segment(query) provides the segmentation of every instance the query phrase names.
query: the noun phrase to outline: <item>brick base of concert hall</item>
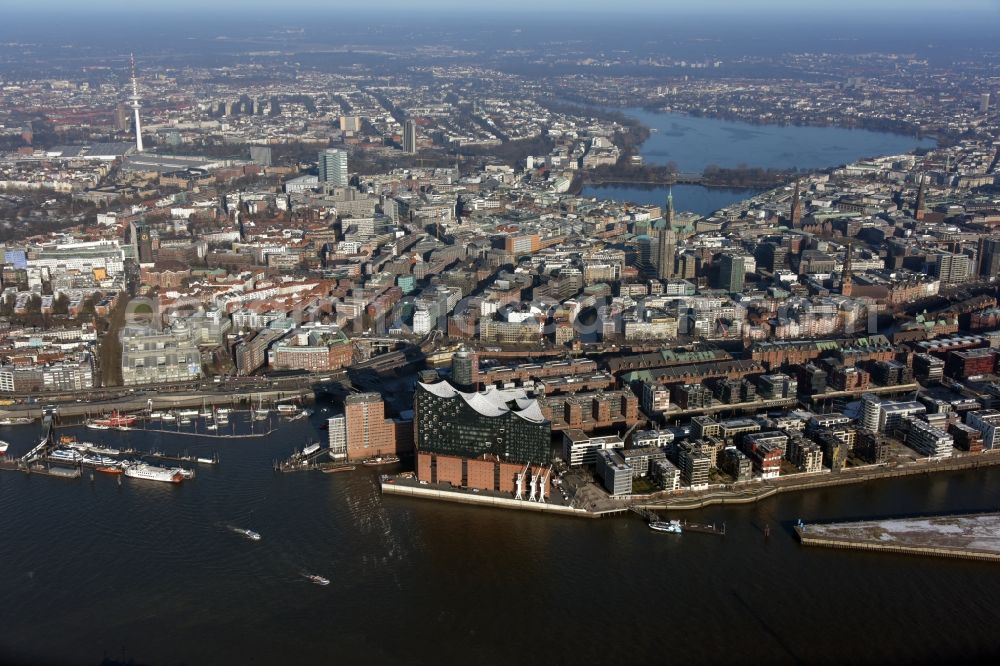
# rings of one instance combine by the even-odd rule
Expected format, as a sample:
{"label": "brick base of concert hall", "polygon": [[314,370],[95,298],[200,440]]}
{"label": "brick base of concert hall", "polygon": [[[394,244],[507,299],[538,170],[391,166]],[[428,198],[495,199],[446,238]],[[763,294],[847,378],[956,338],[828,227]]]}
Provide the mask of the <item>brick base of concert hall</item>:
{"label": "brick base of concert hall", "polygon": [[[525,465],[505,462],[494,459],[476,459],[422,452],[418,452],[416,463],[417,478],[428,483],[447,483],[453,486],[508,493],[513,496],[516,490],[517,476],[525,470]],[[544,467],[536,465],[529,465],[529,475],[544,473]],[[546,481],[544,491],[546,498],[551,494],[551,474]],[[530,493],[530,475],[525,481],[523,492],[526,498]]]}

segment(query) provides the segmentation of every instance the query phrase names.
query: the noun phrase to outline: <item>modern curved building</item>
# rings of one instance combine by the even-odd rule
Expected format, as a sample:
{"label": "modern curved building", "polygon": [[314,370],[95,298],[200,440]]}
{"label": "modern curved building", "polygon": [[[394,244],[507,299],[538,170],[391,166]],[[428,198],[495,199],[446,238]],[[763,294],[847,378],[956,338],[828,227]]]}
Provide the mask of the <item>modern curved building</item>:
{"label": "modern curved building", "polygon": [[454,353],[452,359],[452,381],[456,387],[464,391],[474,390],[478,382],[478,362],[476,354],[463,346],[459,350]]}
{"label": "modern curved building", "polygon": [[459,390],[446,380],[432,383],[418,382],[414,397],[415,445],[418,453],[432,453],[471,458],[489,457],[503,462],[543,464],[552,461],[551,423],[543,414],[537,401],[521,389],[503,390],[491,386],[480,392],[467,392]]}

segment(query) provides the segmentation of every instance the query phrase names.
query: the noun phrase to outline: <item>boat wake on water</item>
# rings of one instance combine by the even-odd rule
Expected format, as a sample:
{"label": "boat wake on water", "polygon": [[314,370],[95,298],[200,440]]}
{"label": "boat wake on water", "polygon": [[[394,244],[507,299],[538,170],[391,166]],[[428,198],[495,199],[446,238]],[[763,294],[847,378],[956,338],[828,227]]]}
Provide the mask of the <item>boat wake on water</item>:
{"label": "boat wake on water", "polygon": [[228,525],[227,528],[233,532],[239,534],[252,541],[260,541],[262,537],[260,534],[252,530],[232,525]]}
{"label": "boat wake on water", "polygon": [[329,579],[319,575],[315,574],[311,574],[306,572],[302,572],[302,576],[314,584],[322,586],[326,586],[330,583]]}

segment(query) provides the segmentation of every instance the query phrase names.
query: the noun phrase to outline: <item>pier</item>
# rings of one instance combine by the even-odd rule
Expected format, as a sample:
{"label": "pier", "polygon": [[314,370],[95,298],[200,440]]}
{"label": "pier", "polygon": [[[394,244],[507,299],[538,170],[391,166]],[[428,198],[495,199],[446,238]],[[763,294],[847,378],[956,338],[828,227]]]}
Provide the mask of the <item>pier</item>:
{"label": "pier", "polygon": [[[679,521],[683,531],[697,532],[702,533],[713,534],[721,536],[725,536],[725,523],[720,527],[715,524],[699,523],[694,523],[684,520]],[[647,521],[646,523],[661,522],[662,518],[654,511],[644,507],[636,505],[629,505],[628,510],[638,515]]]}
{"label": "pier", "polygon": [[[321,457],[326,456],[329,452],[329,448],[322,446],[316,450],[309,453],[299,452],[293,453],[291,457],[283,461],[275,462],[273,466],[276,472],[288,472],[305,471],[323,469],[322,464],[317,462]],[[331,467],[337,467],[334,463]]]}
{"label": "pier", "polygon": [[696,532],[724,536],[726,533],[726,527],[724,522],[720,528],[714,523],[710,524],[704,523],[694,523],[682,520],[681,525],[684,532]]}
{"label": "pier", "polygon": [[793,528],[801,543],[806,545],[968,559],[1000,562],[1000,513],[975,514],[908,518],[852,522],[805,524],[801,522]]}
{"label": "pier", "polygon": [[266,437],[273,433],[278,428],[270,428],[266,431],[245,433],[244,434],[236,433],[219,434],[216,432],[207,431],[177,430],[158,428],[131,428],[130,430],[139,432],[187,436],[193,436],[201,438],[224,439],[232,439],[259,438]]}
{"label": "pier", "polygon": [[164,461],[183,462],[195,464],[200,464],[215,465],[219,463],[219,458],[217,452],[210,458],[199,457],[185,453],[184,455],[172,455],[166,454],[161,451],[150,451],[146,453],[137,452],[138,456],[144,458],[151,458]]}
{"label": "pier", "polygon": [[50,476],[59,478],[76,479],[81,478],[82,474],[82,469],[78,466],[71,467],[53,466],[48,466],[41,463],[36,463],[29,465],[12,461],[2,461],[0,464],[0,470],[17,471],[45,476]]}

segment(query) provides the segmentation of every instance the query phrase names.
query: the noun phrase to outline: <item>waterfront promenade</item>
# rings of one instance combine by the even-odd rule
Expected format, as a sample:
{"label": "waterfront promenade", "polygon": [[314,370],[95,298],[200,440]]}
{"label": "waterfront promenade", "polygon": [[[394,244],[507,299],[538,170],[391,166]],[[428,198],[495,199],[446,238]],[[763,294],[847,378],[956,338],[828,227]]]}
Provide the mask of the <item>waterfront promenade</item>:
{"label": "waterfront promenade", "polygon": [[172,392],[166,393],[139,393],[127,398],[116,398],[98,401],[41,403],[32,405],[15,405],[0,409],[0,418],[41,418],[49,404],[54,405],[60,418],[84,417],[113,411],[134,412],[149,409],[162,410],[189,407],[212,406],[234,406],[243,403],[256,403],[262,400],[266,403],[278,401],[310,398],[315,394],[311,388],[275,388],[253,390]]}
{"label": "waterfront promenade", "polygon": [[781,493],[860,483],[916,475],[990,467],[1000,465],[1000,450],[993,450],[975,454],[957,454],[953,457],[933,460],[923,459],[891,465],[874,465],[848,468],[836,473],[829,472],[816,474],[795,474],[767,480],[695,491],[680,491],[667,495],[632,496],[631,501],[632,505],[651,510],[692,510],[714,505],[741,504],[754,503]]}
{"label": "waterfront promenade", "polygon": [[782,493],[877,481],[916,475],[926,475],[987,467],[1000,466],[1000,451],[989,451],[978,454],[957,455],[951,458],[935,460],[924,459],[891,465],[848,468],[837,473],[795,474],[768,480],[706,489],[700,491],[682,490],[667,494],[657,494],[616,499],[610,497],[593,482],[580,488],[568,506],[556,497],[546,504],[519,500],[493,493],[475,493],[465,488],[453,488],[438,484],[431,486],[421,485],[416,480],[393,477],[383,478],[380,484],[383,493],[517,510],[545,511],[592,518],[619,515],[634,509],[650,511],[694,510],[714,505],[734,505],[755,503]]}

